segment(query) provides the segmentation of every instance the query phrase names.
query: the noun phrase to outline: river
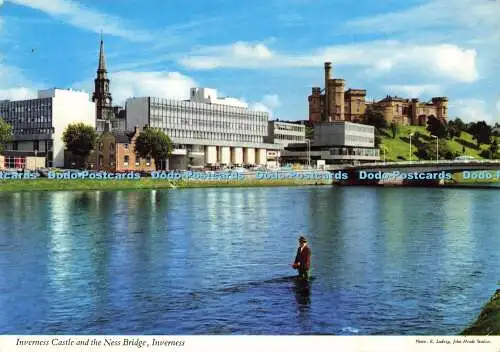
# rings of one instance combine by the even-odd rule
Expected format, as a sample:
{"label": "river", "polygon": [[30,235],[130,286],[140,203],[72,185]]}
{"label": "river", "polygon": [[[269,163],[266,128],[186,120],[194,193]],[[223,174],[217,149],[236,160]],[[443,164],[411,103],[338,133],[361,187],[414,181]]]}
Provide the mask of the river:
{"label": "river", "polygon": [[[343,187],[312,187],[187,189],[103,192],[34,192],[0,193],[0,334],[235,334],[440,335],[457,334],[477,316],[483,304],[495,290],[500,260],[500,199],[498,191],[485,189],[450,189]],[[295,274],[291,267],[300,233],[306,234],[312,249],[312,274],[315,278],[307,291],[288,277]]]}

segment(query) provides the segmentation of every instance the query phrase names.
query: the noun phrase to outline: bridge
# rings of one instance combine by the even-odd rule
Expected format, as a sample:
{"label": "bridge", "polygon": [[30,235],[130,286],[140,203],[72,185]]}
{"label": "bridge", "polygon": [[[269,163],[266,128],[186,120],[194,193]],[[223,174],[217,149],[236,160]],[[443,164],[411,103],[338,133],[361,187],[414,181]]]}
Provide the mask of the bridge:
{"label": "bridge", "polygon": [[[438,162],[434,161],[414,161],[392,162],[381,162],[356,165],[329,165],[328,170],[334,174],[340,171],[347,174],[347,179],[341,180],[341,184],[355,185],[396,184],[427,185],[435,185],[444,183],[443,174],[453,174],[465,171],[473,171],[478,177],[489,178],[500,178],[500,160],[439,160]],[[409,179],[401,174],[427,174],[418,176],[421,178],[415,178]],[[366,174],[372,174],[373,178],[366,178]]]}

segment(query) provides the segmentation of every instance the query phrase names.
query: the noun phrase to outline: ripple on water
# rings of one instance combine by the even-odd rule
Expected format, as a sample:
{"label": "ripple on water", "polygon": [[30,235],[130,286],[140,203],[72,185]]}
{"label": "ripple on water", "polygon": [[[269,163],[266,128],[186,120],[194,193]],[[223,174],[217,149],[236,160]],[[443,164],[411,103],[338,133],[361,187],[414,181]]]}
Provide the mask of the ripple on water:
{"label": "ripple on water", "polygon": [[[500,262],[500,237],[492,235],[492,229],[500,228],[500,217],[491,217],[491,211],[500,207],[500,198],[493,193],[464,190],[345,188],[300,188],[208,189],[173,191],[80,192],[76,195],[32,192],[29,197],[13,193],[0,195],[0,333],[31,334],[47,333],[130,334],[380,334],[454,334],[475,318],[483,301],[489,297],[498,274],[495,267],[487,264]],[[313,272],[317,277],[307,292],[295,285],[289,265],[294,257],[298,232],[307,233],[313,252]],[[487,212],[479,205],[488,204]]]}

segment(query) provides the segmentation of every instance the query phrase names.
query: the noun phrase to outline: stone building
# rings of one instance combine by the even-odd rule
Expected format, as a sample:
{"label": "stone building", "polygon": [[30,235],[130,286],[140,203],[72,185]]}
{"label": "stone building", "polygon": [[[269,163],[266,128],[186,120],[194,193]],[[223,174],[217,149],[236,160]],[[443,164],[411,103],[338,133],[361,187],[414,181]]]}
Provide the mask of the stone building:
{"label": "stone building", "polygon": [[346,121],[358,122],[361,121],[365,111],[365,104],[366,90],[362,89],[349,89],[345,92],[345,80],[332,77],[332,66],[330,62],[326,62],[324,66],[325,74],[325,87],[323,90],[319,87],[312,87],[312,94],[308,97],[309,105],[309,121],[314,123],[321,122]]}
{"label": "stone building", "polygon": [[[140,158],[135,151],[135,141],[140,133],[139,127],[135,127],[134,131],[114,131],[110,130],[109,121],[104,132],[100,135],[97,144],[96,149],[92,151],[87,160],[85,168],[91,170],[97,170],[114,172],[137,171],[153,171],[157,169],[153,158]],[[78,159],[72,156],[71,152],[65,151],[66,161],[65,163],[67,168],[80,167]]]}
{"label": "stone building", "polygon": [[88,159],[88,168],[94,170],[104,170],[116,172],[127,171],[154,171],[156,168],[154,159],[150,158],[141,158],[136,154],[135,147],[135,142],[140,133],[139,127],[135,127],[133,131],[109,131],[109,128],[101,135],[97,143],[97,147]]}
{"label": "stone building", "polygon": [[447,121],[448,117],[448,99],[445,97],[436,97],[432,98],[431,102],[421,102],[417,99],[407,99],[388,96],[378,102],[366,103],[367,106],[372,108],[373,110],[381,112],[388,123],[395,122],[402,125],[426,125],[427,118],[432,115],[439,119]]}
{"label": "stone building", "polygon": [[324,66],[325,76],[325,88],[313,87],[311,95],[308,96],[309,108],[309,122],[313,124],[321,122],[346,121],[355,122],[364,122],[366,109],[370,107],[374,110],[381,112],[389,124],[393,121],[399,124],[408,125],[425,125],[427,119],[431,114],[440,119],[447,120],[448,110],[448,99],[445,97],[433,97],[430,102],[421,102],[417,99],[406,99],[388,96],[382,100],[371,102],[366,102],[366,90],[362,89],[351,89],[345,90],[346,85],[344,79],[333,78],[332,73],[332,66],[330,62],[326,62]]}

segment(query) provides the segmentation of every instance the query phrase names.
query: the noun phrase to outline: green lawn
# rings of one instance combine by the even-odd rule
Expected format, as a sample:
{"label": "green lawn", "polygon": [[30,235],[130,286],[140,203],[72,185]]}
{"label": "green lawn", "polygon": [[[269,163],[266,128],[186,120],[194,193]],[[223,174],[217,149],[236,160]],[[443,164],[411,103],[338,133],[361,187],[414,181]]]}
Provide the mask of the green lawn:
{"label": "green lawn", "polygon": [[[410,133],[420,132],[421,138],[412,137],[412,160],[421,160],[415,155],[419,146],[431,143],[436,143],[435,139],[431,137],[424,126],[401,126],[396,138],[392,138],[392,132],[388,129],[384,130],[381,135],[381,144],[385,147],[386,161],[399,161],[410,160],[410,150],[409,137]],[[481,145],[480,149],[475,148],[476,144],[471,135],[462,131],[461,137],[450,140],[440,140],[441,143],[445,142],[453,153],[469,156],[479,159],[485,159],[478,155],[484,150],[490,149],[488,145]],[[381,149],[381,157],[383,160],[384,154]],[[465,147],[465,153],[463,153],[463,147]]]}
{"label": "green lawn", "polygon": [[33,180],[0,180],[0,192],[5,191],[59,191],[64,190],[68,191],[81,190],[115,190],[138,189],[159,189],[182,188],[245,187],[295,186],[310,185],[323,185],[332,184],[332,181],[327,179],[310,180],[304,179],[281,179],[257,180],[253,179],[233,180],[189,180],[171,181],[148,178],[142,178],[138,180],[92,180],[88,179],[80,180],[53,180],[44,178]]}

